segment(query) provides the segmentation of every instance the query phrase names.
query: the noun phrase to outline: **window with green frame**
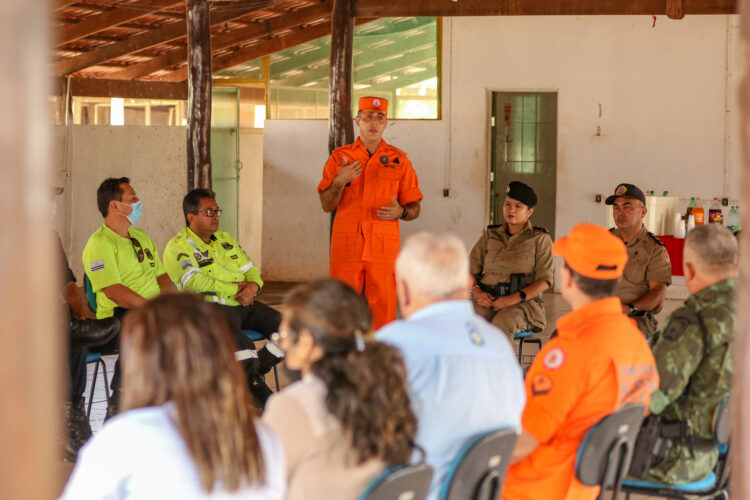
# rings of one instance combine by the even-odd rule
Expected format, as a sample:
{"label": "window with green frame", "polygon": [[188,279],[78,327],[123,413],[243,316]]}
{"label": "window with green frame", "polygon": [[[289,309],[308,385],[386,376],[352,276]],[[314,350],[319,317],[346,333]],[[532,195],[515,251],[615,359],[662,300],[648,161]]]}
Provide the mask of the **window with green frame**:
{"label": "window with green frame", "polygon": [[[440,20],[433,17],[404,17],[379,19],[355,27],[353,59],[353,114],[356,110],[359,97],[372,95],[387,98],[389,102],[389,118],[402,119],[440,119]],[[330,49],[330,37],[325,37],[270,55],[270,83],[268,92],[271,119],[328,119],[328,84]],[[261,78],[261,60],[253,60],[217,73],[218,78]]]}

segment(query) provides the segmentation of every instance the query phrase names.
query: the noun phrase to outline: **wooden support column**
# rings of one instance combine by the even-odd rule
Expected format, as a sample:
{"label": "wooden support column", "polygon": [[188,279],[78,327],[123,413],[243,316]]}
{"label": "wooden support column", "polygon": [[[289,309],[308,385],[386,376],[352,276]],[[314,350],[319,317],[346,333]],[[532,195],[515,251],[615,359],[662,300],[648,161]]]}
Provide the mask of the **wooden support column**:
{"label": "wooden support column", "polygon": [[59,436],[62,428],[62,386],[66,378],[62,366],[67,334],[60,321],[59,294],[61,289],[57,257],[53,252],[53,237],[48,208],[52,200],[51,159],[51,126],[48,120],[47,99],[50,89],[48,62],[50,48],[49,21],[52,5],[49,1],[4,0],[0,5],[2,24],[0,31],[0,66],[8,69],[0,80],[0,102],[9,119],[0,122],[0,211],[5,217],[0,232],[0,272],[4,285],[0,290],[0,476],[0,498],[18,500],[55,498],[60,494],[62,462]]}
{"label": "wooden support column", "polygon": [[210,188],[212,183],[211,174],[210,145],[211,110],[211,83],[212,75],[209,0],[187,0],[188,68],[188,103],[187,138],[188,190],[200,187]]}
{"label": "wooden support column", "polygon": [[352,110],[352,67],[354,22],[353,9],[353,0],[334,0],[331,21],[331,50],[329,80],[329,93],[330,97],[329,112],[329,153],[337,148],[353,142],[354,136]]}
{"label": "wooden support column", "polygon": [[[747,418],[750,414],[750,219],[748,210],[750,199],[750,51],[744,49],[744,74],[739,91],[740,110],[741,114],[739,135],[742,142],[742,192],[743,208],[742,225],[745,229],[740,234],[740,278],[737,289],[736,308],[738,319],[735,335],[734,365],[735,369],[731,407],[732,413],[731,459],[732,463],[732,498],[750,498],[750,475],[744,473],[750,463],[750,428],[747,424]],[[750,0],[739,1],[741,16],[741,33],[746,48],[750,42]]]}

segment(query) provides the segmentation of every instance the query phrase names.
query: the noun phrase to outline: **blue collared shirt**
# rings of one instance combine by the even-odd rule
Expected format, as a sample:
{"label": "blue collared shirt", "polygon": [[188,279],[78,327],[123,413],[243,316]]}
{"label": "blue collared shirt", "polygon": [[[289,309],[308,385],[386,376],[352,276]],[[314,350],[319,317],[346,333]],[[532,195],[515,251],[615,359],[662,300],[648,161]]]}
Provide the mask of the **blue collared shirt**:
{"label": "blue collared shirt", "polygon": [[436,499],[446,475],[455,456],[468,439],[481,433],[502,428],[512,428],[520,432],[520,418],[525,402],[523,375],[512,348],[504,333],[477,315],[469,301],[442,301],[421,309],[406,320],[397,320],[385,326],[376,333],[377,340],[390,344],[400,349],[407,367],[413,409],[419,420],[417,442],[427,453],[426,461],[435,471],[429,499]]}

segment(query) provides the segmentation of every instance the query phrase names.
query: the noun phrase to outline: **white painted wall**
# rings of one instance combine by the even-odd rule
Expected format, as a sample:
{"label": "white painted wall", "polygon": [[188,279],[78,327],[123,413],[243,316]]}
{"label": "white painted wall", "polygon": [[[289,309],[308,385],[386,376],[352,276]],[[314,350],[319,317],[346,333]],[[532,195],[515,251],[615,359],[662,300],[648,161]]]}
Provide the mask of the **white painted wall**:
{"label": "white painted wall", "polygon": [[[144,215],[136,227],[146,231],[152,237],[161,253],[169,239],[184,226],[181,204],[187,187],[185,127],[76,125],[69,127],[67,135],[67,160],[64,166],[71,176],[65,184],[70,235],[66,235],[68,259],[74,272],[82,284],[83,270],[81,255],[88,238],[104,221],[96,206],[96,191],[100,183],[107,177],[129,177],[132,185],[144,206]],[[65,135],[61,126],[58,137],[62,139]]]}
{"label": "white painted wall", "polygon": [[255,263],[260,265],[262,261],[262,220],[263,198],[263,129],[240,129],[240,157],[241,163],[239,192],[240,196],[240,208],[239,233],[238,240],[246,252]]}
{"label": "white painted wall", "polygon": [[[444,20],[443,89],[443,121],[394,122],[385,133],[386,140],[407,151],[417,171],[425,197],[421,218],[401,225],[404,236],[421,229],[455,232],[471,247],[488,220],[489,122],[489,95],[492,90],[558,90],[558,138],[557,235],[564,234],[581,221],[606,224],[605,206],[594,202],[595,193],[609,194],[620,181],[684,198],[689,196],[739,198],[739,150],[737,128],[737,86],[741,73],[738,16],[689,16],[677,22],[659,16],[654,28],[651,16],[564,17],[471,17]],[[266,121],[264,143],[263,270],[268,279],[301,280],[327,274],[328,216],[321,211],[315,190],[327,155],[327,123],[323,121]],[[442,189],[451,188],[451,198],[442,198]],[[594,135],[600,125],[602,136]]]}

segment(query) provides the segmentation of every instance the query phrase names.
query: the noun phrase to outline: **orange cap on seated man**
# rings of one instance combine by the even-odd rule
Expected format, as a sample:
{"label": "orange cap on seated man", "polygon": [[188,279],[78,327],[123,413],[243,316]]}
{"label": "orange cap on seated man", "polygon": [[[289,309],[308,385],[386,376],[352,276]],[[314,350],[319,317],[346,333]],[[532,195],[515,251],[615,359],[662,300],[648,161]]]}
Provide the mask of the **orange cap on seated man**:
{"label": "orange cap on seated man", "polygon": [[368,96],[369,97],[363,97],[359,99],[359,111],[364,113],[377,112],[387,116],[388,100],[384,98]]}
{"label": "orange cap on seated man", "polygon": [[552,254],[562,256],[570,268],[582,275],[589,278],[603,280],[617,279],[621,276],[628,258],[626,248],[622,241],[603,227],[588,223],[583,223],[574,227],[566,237],[562,237],[555,241],[552,247]]}

